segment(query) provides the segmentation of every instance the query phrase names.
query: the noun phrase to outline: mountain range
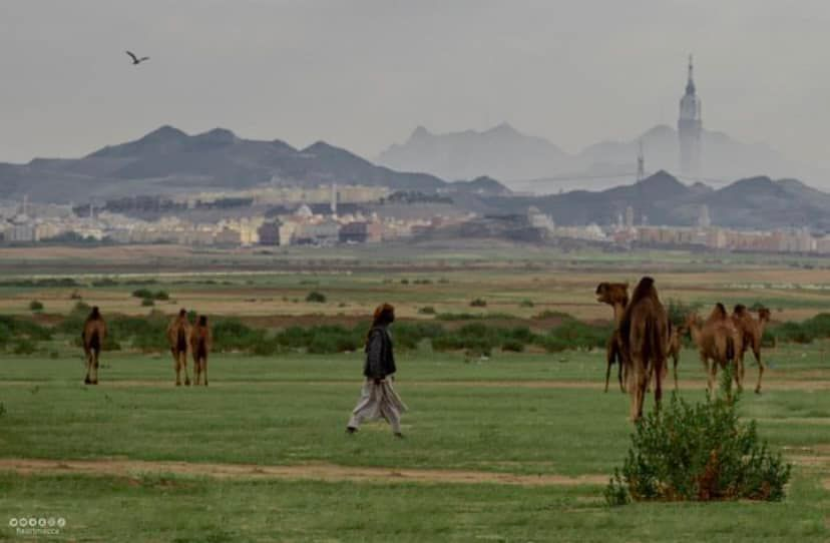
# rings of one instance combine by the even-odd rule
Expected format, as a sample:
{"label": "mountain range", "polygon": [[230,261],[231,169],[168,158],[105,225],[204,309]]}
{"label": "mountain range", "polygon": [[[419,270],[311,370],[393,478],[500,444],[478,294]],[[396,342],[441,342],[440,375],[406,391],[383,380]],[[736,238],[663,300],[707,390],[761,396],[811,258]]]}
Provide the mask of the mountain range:
{"label": "mountain range", "polygon": [[661,171],[637,183],[599,191],[587,191],[581,190],[540,197],[514,197],[507,199],[484,198],[484,202],[506,212],[521,213],[531,206],[551,215],[558,225],[586,225],[592,223],[606,225],[615,221],[620,215],[624,216],[628,207],[633,208],[637,225],[645,215],[650,224],[680,226],[696,226],[703,205],[707,207],[712,224],[729,228],[766,230],[796,227],[806,227],[818,231],[830,231],[830,195],[810,187],[794,179],[773,180],[765,176],[743,179],[718,189],[699,183],[687,185],[665,171]]}
{"label": "mountain range", "polygon": [[[25,165],[0,163],[0,200],[20,200],[27,194],[32,201],[59,203],[110,200],[137,195],[163,196],[186,192],[244,189],[273,184],[310,187],[333,183],[384,186],[396,191],[450,196],[456,210],[481,214],[527,213],[529,206],[541,209],[561,225],[609,224],[631,205],[638,218],[645,214],[651,224],[695,225],[702,206],[707,205],[713,224],[730,227],[764,229],[808,226],[816,230],[830,231],[830,195],[790,178],[775,180],[770,176],[756,176],[713,187],[702,183],[685,183],[663,170],[637,183],[620,185],[602,190],[577,190],[544,196],[516,194],[495,178],[466,176],[473,180],[447,182],[438,176],[425,173],[407,173],[374,164],[346,150],[321,141],[300,150],[280,140],[260,141],[240,138],[231,131],[219,128],[193,136],[170,126],[164,126],[136,140],[102,148],[80,159],[36,159]],[[500,125],[487,136],[496,142],[506,138],[525,143],[541,164],[547,155],[564,157],[562,150],[554,151],[542,139],[527,139],[507,125]],[[622,145],[606,143],[585,153],[606,156],[624,152]],[[653,130],[644,141],[663,141],[670,128]],[[416,137],[432,139],[424,130]]]}
{"label": "mountain range", "polygon": [[[481,175],[489,175],[500,180],[513,190],[542,193],[585,188],[602,189],[633,181],[636,175],[638,151],[642,145],[646,171],[677,171],[679,149],[677,131],[668,125],[658,125],[626,141],[602,141],[571,155],[546,139],[525,135],[506,123],[480,132],[471,130],[436,135],[419,125],[405,143],[392,145],[378,156],[377,163],[399,170],[425,172],[447,179],[465,179]],[[700,177],[709,184],[722,185],[736,179],[760,175],[775,177],[796,177],[808,180],[814,185],[830,184],[830,175],[813,168],[791,162],[767,145],[742,143],[723,133],[704,130],[702,136],[704,172]]]}
{"label": "mountain range", "polygon": [[105,147],[79,159],[35,159],[24,165],[0,164],[0,199],[20,199],[25,193],[34,201],[54,202],[87,201],[91,198],[103,199],[137,195],[163,195],[193,191],[246,189],[269,183],[311,187],[329,183],[385,186],[398,190],[417,190],[429,192],[448,187],[446,182],[431,174],[398,172],[372,163],[349,152],[321,141],[302,149],[297,149],[280,140],[262,141],[243,139],[226,129],[218,128],[193,136],[171,126],[163,126],[134,141]]}

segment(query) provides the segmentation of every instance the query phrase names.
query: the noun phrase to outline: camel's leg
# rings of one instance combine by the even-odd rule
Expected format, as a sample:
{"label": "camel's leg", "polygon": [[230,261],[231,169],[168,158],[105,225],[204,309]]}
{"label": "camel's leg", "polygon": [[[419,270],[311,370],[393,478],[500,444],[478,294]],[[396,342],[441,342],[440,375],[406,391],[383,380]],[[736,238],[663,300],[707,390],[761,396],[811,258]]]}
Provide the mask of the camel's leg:
{"label": "camel's leg", "polygon": [[201,382],[201,367],[198,359],[194,358],[193,364],[194,370],[194,377],[193,381],[194,385],[198,386]]}
{"label": "camel's leg", "polygon": [[174,359],[174,367],[176,374],[175,386],[181,386],[181,361],[178,354],[174,349],[173,353]]}
{"label": "camel's leg", "polygon": [[736,358],[734,366],[735,366],[734,371],[735,376],[734,378],[738,392],[742,392],[743,388],[742,384],[744,376],[744,363],[743,356],[741,355]]}
{"label": "camel's leg", "polygon": [[762,378],[765,368],[761,357],[760,346],[753,346],[753,353],[758,364],[758,369],[759,371],[757,384],[755,390],[755,394],[760,394],[761,390]]}
{"label": "camel's leg", "polygon": [[665,367],[667,360],[656,360],[657,366],[655,369],[655,409],[659,412],[661,406],[662,398],[662,382],[664,374]]}
{"label": "camel's leg", "polygon": [[95,350],[94,349],[92,359],[92,376],[91,383],[97,386],[98,382],[98,378],[99,356],[99,351]]}
{"label": "camel's leg", "polygon": [[648,387],[650,379],[650,372],[646,371],[642,367],[642,360],[641,362],[641,369],[638,373],[637,400],[637,420],[641,419],[643,415],[644,402],[646,394],[646,390]]}
{"label": "camel's leg", "polygon": [[202,360],[202,370],[204,374],[204,386],[208,386],[208,375],[207,373],[208,359],[206,355]]}
{"label": "camel's leg", "polygon": [[620,389],[624,394],[626,391],[624,380],[624,363],[622,357],[619,357],[618,361],[618,381]]}
{"label": "camel's leg", "polygon": [[717,369],[718,365],[716,361],[713,360],[710,365],[707,361],[709,367],[708,374],[709,374],[708,385],[709,392],[710,398],[714,401],[716,398],[716,385]]}
{"label": "camel's leg", "polygon": [[627,386],[630,397],[630,412],[629,417],[632,422],[636,422],[637,418],[637,392],[638,388],[637,386],[636,371],[633,366],[628,372],[627,379]]}
{"label": "camel's leg", "polygon": [[611,358],[609,357],[607,361],[606,375],[605,386],[604,392],[607,393],[608,392],[612,362]]}
{"label": "camel's leg", "polygon": [[605,387],[604,391],[607,393],[608,392],[610,377],[611,368],[615,361],[616,357],[616,343],[614,335],[609,339],[606,346],[606,363],[607,361]]}
{"label": "camel's leg", "polygon": [[86,352],[86,374],[84,382],[86,384],[91,384],[92,382],[91,378],[92,368],[92,352]]}
{"label": "camel's leg", "polygon": [[185,385],[190,387],[191,382],[188,371],[188,362],[187,351],[179,354],[181,361],[181,365],[184,371],[185,377]]}
{"label": "camel's leg", "polygon": [[625,393],[630,389],[626,388],[630,385],[629,381],[630,369],[630,363],[620,354],[619,362],[620,366],[619,370],[620,380],[620,386],[621,392]]}
{"label": "camel's leg", "polygon": [[642,417],[642,406],[646,387],[648,380],[648,373],[642,365],[642,359],[638,354],[632,357],[632,366],[629,381],[629,392],[631,396],[631,402],[630,417],[632,422],[635,422]]}
{"label": "camel's leg", "polygon": [[672,353],[673,363],[673,367],[674,387],[675,391],[679,390],[678,381],[678,371],[677,371],[679,359],[679,353]]}

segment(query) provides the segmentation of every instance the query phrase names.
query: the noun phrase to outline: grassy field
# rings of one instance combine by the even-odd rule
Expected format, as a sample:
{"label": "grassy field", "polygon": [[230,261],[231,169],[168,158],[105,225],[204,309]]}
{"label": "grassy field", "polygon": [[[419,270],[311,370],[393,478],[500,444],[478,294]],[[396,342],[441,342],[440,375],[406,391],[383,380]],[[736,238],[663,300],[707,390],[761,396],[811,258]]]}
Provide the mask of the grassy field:
{"label": "grassy field", "polygon": [[[395,440],[384,425],[370,425],[354,437],[343,434],[345,422],[359,392],[361,360],[356,354],[321,357],[301,355],[269,359],[228,356],[212,359],[210,388],[174,388],[171,364],[167,357],[109,354],[99,387],[83,387],[80,359],[7,358],[0,367],[0,395],[6,411],[0,419],[0,466],[13,469],[0,477],[1,538],[16,539],[5,521],[14,517],[58,515],[68,519],[61,538],[82,541],[262,541],[447,540],[560,541],[641,540],[680,541],[827,541],[830,536],[830,373],[819,347],[783,350],[772,356],[767,393],[745,396],[742,413],[759,421],[760,432],[797,464],[788,499],[780,504],[733,503],[700,505],[642,504],[610,509],[601,498],[604,480],[623,459],[631,427],[626,420],[627,398],[618,392],[601,393],[602,353],[563,353],[557,356],[505,355],[472,363],[457,355],[401,355],[398,388],[411,410],[404,418],[405,440]],[[692,352],[685,352],[681,368],[682,395],[690,400],[703,398],[702,371]],[[28,471],[19,465],[20,458],[53,460]],[[273,466],[288,466],[291,471],[268,474]]]}
{"label": "grassy field", "polygon": [[[72,332],[36,344],[34,354],[15,356],[12,342],[0,359],[0,540],[36,539],[16,532],[12,519],[62,517],[67,523],[53,539],[68,541],[299,541],[830,541],[830,341],[810,345],[780,344],[768,351],[764,395],[745,394],[740,405],[742,416],[758,420],[760,434],[796,466],[783,503],[636,504],[614,509],[604,504],[603,489],[614,468],[621,465],[629,445],[628,398],[615,389],[603,394],[605,353],[595,350],[546,354],[537,346],[519,355],[494,350],[489,359],[461,352],[434,352],[427,346],[399,354],[398,389],[411,410],[403,417],[404,440],[394,439],[385,424],[366,425],[355,437],[345,435],[345,424],[360,391],[362,358],[354,353],[321,356],[289,351],[269,358],[224,353],[211,358],[209,388],[176,388],[170,355],[141,354],[126,341],[121,352],[105,352],[99,387],[82,386],[84,367]],[[393,302],[401,320],[436,321],[450,329],[472,319],[447,319],[467,313],[499,326],[525,326],[541,334],[562,322],[559,317],[536,318],[543,312],[563,312],[586,321],[610,321],[611,309],[594,301],[594,289],[601,280],[635,282],[643,274],[655,275],[662,299],[709,306],[717,302],[768,305],[775,323],[812,317],[830,306],[829,261],[793,257],[644,252],[617,254],[481,244],[477,247],[407,247],[214,251],[172,247],[0,248],[0,314],[31,317],[46,327],[62,322],[78,302],[100,305],[106,316],[176,312],[182,306],[217,317],[234,317],[271,333],[292,325],[363,325],[378,302]],[[685,350],[680,368],[681,395],[692,402],[704,399],[703,371],[695,353]],[[149,308],[131,293],[140,287],[170,295]],[[312,290],[325,294],[324,304],[305,301]],[[750,362],[746,380],[753,385],[758,371]],[[30,301],[42,301],[44,311],[32,314]],[[487,306],[470,307],[480,297]]]}
{"label": "grassy field", "polygon": [[[143,315],[155,310],[171,314],[183,305],[205,313],[257,318],[311,316],[352,319],[365,317],[380,300],[395,304],[400,317],[426,319],[421,310],[428,305],[439,313],[503,314],[527,320],[546,310],[564,312],[585,320],[610,320],[611,309],[596,302],[593,292],[600,281],[626,281],[633,285],[643,273],[654,274],[663,300],[673,299],[709,307],[719,301],[728,305],[760,303],[770,308],[776,321],[802,320],[830,308],[830,282],[826,270],[777,267],[757,269],[751,267],[726,270],[688,270],[678,267],[657,271],[646,269],[598,269],[588,266],[584,269],[564,270],[556,268],[530,269],[519,265],[506,269],[465,270],[452,268],[436,270],[419,268],[360,271],[336,268],[311,272],[231,272],[200,275],[158,274],[57,275],[75,280],[75,286],[57,287],[19,284],[24,275],[0,279],[0,314],[29,314],[31,300],[43,302],[46,314],[66,314],[80,298],[113,313]],[[148,280],[154,281],[145,288],[167,291],[171,300],[157,301],[153,307],[142,306],[142,301],[130,294]],[[306,302],[306,298],[314,290],[326,295],[325,303]],[[486,308],[470,307],[475,298],[487,302]],[[105,278],[116,284],[96,285]]]}

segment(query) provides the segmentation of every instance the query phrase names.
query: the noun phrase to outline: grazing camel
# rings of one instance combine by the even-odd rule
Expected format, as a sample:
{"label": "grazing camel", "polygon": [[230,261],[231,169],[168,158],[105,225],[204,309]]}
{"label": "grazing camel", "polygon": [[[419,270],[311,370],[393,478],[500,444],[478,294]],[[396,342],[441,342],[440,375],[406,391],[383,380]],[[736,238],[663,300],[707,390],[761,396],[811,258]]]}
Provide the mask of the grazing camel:
{"label": "grazing camel", "polygon": [[756,320],[744,305],[739,304],[734,307],[732,318],[735,325],[742,334],[743,343],[739,355],[741,361],[742,381],[743,379],[743,371],[745,370],[744,357],[747,350],[751,347],[759,368],[758,380],[755,390],[755,394],[760,394],[763,373],[765,368],[761,358],[761,344],[765,328],[770,319],[770,311],[766,308],[760,308],[758,311],[760,317]]}
{"label": "grazing camel", "polygon": [[98,307],[94,306],[91,311],[85,322],[81,337],[86,359],[86,370],[85,384],[98,384],[98,376],[99,358],[107,333],[107,327]]}
{"label": "grazing camel", "polygon": [[604,282],[599,284],[596,290],[597,302],[611,305],[614,311],[615,327],[606,344],[606,359],[607,363],[606,372],[605,393],[609,386],[611,368],[616,362],[618,365],[618,380],[621,391],[625,394],[624,375],[627,379],[628,364],[623,359],[622,339],[619,333],[619,326],[628,302],[628,283],[612,283]]}
{"label": "grazing camel", "polygon": [[733,376],[739,391],[742,389],[742,369],[739,354],[742,347],[742,335],[735,325],[722,304],[718,303],[708,318],[703,323],[697,314],[691,312],[687,317],[686,326],[698,348],[701,360],[708,377],[708,390],[711,398],[715,398],[715,383],[718,366],[725,368],[731,363],[733,364]]}
{"label": "grazing camel", "polygon": [[186,309],[181,309],[177,316],[169,323],[167,330],[167,335],[174,361],[174,367],[176,374],[175,386],[181,386],[181,373],[183,368],[185,376],[185,385],[191,385],[187,369],[188,347],[188,340],[190,336],[190,326]]}
{"label": "grazing camel", "polygon": [[201,380],[202,375],[204,375],[204,386],[208,386],[207,362],[209,353],[212,348],[212,336],[208,321],[206,316],[200,316],[192,330],[190,338],[191,348],[194,360],[195,385],[199,385]]}
{"label": "grazing camel", "polygon": [[625,309],[619,328],[624,356],[630,366],[628,381],[628,390],[631,396],[630,419],[637,422],[642,416],[646,390],[651,374],[655,376],[655,389],[654,394],[656,407],[659,411],[662,395],[662,379],[665,373],[666,353],[669,335],[668,316],[658,297],[653,278],[643,276],[633,293],[630,302]]}

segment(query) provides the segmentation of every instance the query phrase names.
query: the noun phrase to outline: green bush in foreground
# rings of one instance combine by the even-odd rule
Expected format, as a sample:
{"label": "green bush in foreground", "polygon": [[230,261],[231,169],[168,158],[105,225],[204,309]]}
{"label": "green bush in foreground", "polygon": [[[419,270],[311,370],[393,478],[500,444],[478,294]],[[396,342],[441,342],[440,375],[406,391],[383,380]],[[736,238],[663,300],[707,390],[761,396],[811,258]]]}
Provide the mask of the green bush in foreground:
{"label": "green bush in foreground", "polygon": [[767,501],[781,501],[785,496],[785,486],[791,475],[791,465],[784,462],[781,455],[770,452],[766,442],[760,442],[754,420],[746,424],[740,422],[737,412],[738,397],[731,402],[722,398],[692,405],[673,394],[671,400],[661,413],[651,412],[637,424],[628,455],[621,470],[617,468],[604,494],[610,505],[621,505],[631,501],[704,501],[745,499]]}
{"label": "green bush in foreground", "polygon": [[311,291],[307,296],[305,300],[310,303],[325,303],[327,299],[325,295],[317,291]]}
{"label": "green bush in foreground", "polygon": [[29,305],[29,309],[33,312],[42,312],[44,309],[44,304],[41,302],[37,300],[32,300]]}

